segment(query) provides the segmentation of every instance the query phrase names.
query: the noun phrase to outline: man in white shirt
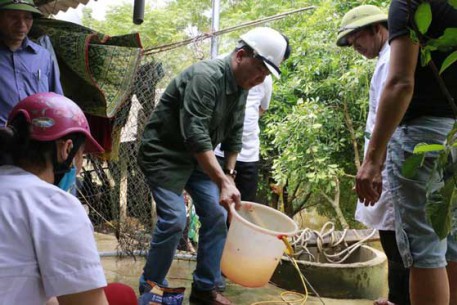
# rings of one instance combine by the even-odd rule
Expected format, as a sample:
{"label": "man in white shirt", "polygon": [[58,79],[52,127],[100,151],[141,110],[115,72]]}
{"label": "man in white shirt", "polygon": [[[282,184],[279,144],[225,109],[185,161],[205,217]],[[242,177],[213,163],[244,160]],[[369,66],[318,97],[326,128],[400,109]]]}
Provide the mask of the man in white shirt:
{"label": "man in white shirt", "polygon": [[[369,100],[369,111],[366,124],[365,135],[365,153],[368,146],[371,133],[374,127],[379,100],[388,74],[390,53],[390,48],[388,42],[387,15],[377,7],[372,5],[361,5],[347,12],[343,18],[337,39],[337,46],[351,46],[359,53],[368,59],[379,57],[370,83]],[[389,293],[388,300],[377,300],[374,305],[409,305],[409,270],[404,267],[396,242],[394,219],[394,208],[387,180],[387,172],[384,168],[382,174],[384,183],[381,198],[375,206],[366,206],[362,203],[358,202],[355,215],[356,219],[368,227],[379,230],[382,247],[388,258],[388,273]]]}
{"label": "man in white shirt", "polygon": [[[267,75],[264,82],[250,89],[247,100],[242,139],[242,150],[238,155],[235,169],[236,173],[235,183],[241,195],[241,200],[246,201],[255,201],[258,182],[258,165],[260,149],[260,141],[259,136],[260,130],[258,122],[261,115],[268,109],[272,93],[272,77]],[[224,152],[220,150],[220,144],[215,148],[215,154],[219,158],[223,165]]]}

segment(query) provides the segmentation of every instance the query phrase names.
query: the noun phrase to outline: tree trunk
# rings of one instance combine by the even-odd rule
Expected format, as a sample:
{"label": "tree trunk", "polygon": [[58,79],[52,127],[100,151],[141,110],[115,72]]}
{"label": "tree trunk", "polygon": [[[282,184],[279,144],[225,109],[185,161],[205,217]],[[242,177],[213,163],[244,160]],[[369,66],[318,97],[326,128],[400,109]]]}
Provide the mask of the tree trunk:
{"label": "tree trunk", "polygon": [[336,214],[336,217],[343,229],[349,228],[349,226],[344,216],[340,207],[340,183],[338,177],[335,177],[336,186],[335,189],[335,194],[333,199],[328,196],[323,192],[321,192],[322,194],[329,202],[334,209]]}
{"label": "tree trunk", "polygon": [[351,141],[353,146],[354,152],[354,160],[357,170],[361,167],[361,162],[358,148],[356,135],[355,132],[350,115],[348,107],[346,101],[343,101],[344,112],[344,116],[347,127],[351,136]]}

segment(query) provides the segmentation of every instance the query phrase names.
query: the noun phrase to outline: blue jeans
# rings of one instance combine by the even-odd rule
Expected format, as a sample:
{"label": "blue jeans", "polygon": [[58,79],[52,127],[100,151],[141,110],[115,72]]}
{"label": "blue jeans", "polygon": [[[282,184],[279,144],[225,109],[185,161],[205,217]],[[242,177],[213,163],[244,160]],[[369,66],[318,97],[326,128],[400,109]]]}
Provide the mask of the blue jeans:
{"label": "blue jeans", "polygon": [[[227,234],[226,220],[227,212],[219,203],[219,190],[216,184],[202,171],[194,170],[187,183],[185,189],[191,197],[201,224],[199,232],[199,239],[196,269],[193,274],[194,288],[201,290],[213,290],[221,275],[220,262]],[[153,234],[147,259],[140,282],[140,288],[145,279],[163,285],[167,285],[165,278],[172,263],[175,252],[186,225],[186,209],[183,196],[148,182],[150,188],[156,204],[158,220]]]}
{"label": "blue jeans", "polygon": [[395,209],[396,235],[398,247],[405,267],[432,268],[440,268],[446,266],[446,261],[457,261],[457,242],[454,236],[450,234],[447,238],[440,240],[434,231],[426,216],[426,188],[429,183],[434,190],[440,189],[444,184],[444,173],[439,173],[432,178],[431,175],[438,153],[434,152],[427,153],[423,164],[412,179],[407,178],[402,175],[402,167],[406,158],[412,155],[415,146],[420,143],[435,144],[443,144],[448,133],[452,128],[454,121],[448,118],[428,117],[420,117],[397,128],[390,142],[388,151],[387,160],[388,177]]}

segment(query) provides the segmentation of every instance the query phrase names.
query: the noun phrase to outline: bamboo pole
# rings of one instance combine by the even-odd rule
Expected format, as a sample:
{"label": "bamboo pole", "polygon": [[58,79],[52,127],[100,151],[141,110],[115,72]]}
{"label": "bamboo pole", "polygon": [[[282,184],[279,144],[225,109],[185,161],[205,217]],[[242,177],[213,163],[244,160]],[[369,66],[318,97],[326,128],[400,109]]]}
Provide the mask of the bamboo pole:
{"label": "bamboo pole", "polygon": [[193,38],[187,39],[181,41],[150,48],[144,51],[144,55],[149,55],[158,53],[166,51],[187,45],[192,43],[228,33],[232,32],[239,29],[272,21],[282,19],[290,15],[303,12],[308,10],[315,9],[315,6],[311,6],[302,8],[282,13],[276,15],[263,18],[248,22],[221,30],[210,33],[204,33]]}

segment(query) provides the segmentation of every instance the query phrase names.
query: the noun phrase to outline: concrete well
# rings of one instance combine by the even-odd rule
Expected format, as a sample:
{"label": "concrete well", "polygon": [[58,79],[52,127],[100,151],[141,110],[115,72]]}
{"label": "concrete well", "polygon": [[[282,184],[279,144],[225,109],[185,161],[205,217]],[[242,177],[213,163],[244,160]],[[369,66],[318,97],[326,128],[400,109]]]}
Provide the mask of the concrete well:
{"label": "concrete well", "polygon": [[[309,282],[321,297],[356,299],[376,299],[387,294],[387,277],[386,270],[387,259],[384,253],[368,246],[361,246],[349,256],[345,262],[339,264],[329,263],[323,254],[318,254],[315,247],[309,249],[311,253],[315,256],[315,262],[310,261],[306,255],[302,255],[297,262],[302,273]],[[280,263],[276,269],[271,280],[275,284],[284,289],[302,292],[304,289],[297,271],[293,265],[287,257],[283,257]]]}

